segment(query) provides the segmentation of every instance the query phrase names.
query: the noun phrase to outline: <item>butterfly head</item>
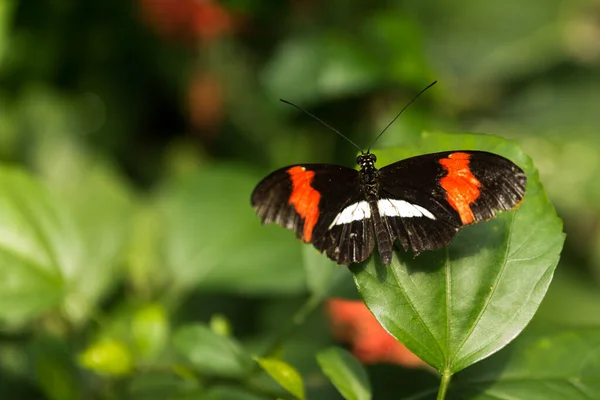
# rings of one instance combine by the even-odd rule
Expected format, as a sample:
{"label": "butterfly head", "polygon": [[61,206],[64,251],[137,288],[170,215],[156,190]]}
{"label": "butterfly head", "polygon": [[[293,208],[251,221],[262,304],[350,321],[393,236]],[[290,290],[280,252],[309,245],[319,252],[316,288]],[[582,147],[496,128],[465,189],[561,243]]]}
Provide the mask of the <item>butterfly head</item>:
{"label": "butterfly head", "polygon": [[374,163],[375,163],[377,159],[375,155],[376,154],[368,153],[365,153],[358,155],[356,160],[357,164],[362,168],[360,169],[373,169],[374,167]]}

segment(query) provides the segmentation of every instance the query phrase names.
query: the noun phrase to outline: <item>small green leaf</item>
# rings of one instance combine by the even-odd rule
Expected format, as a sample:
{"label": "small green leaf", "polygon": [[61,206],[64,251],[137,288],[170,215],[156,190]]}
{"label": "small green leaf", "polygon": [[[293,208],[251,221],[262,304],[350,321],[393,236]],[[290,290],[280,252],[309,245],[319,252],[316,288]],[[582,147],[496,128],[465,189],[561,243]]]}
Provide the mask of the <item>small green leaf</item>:
{"label": "small green leaf", "polygon": [[208,327],[200,324],[183,326],[175,334],[173,340],[175,348],[179,353],[195,366],[198,371],[209,374],[236,377],[242,376],[249,372],[253,364],[252,359],[234,339],[217,334]]}
{"label": "small green leaf", "polygon": [[210,317],[209,326],[212,331],[222,336],[230,336],[232,333],[232,329],[229,321],[224,315],[220,314],[215,314]]}
{"label": "small green leaf", "polygon": [[497,351],[517,336],[534,315],[551,281],[563,243],[562,223],[546,196],[530,159],[523,154],[515,144],[490,135],[471,135],[426,134],[407,148],[382,150],[376,152],[382,165],[412,155],[444,150],[480,149],[490,151],[512,159],[527,172],[528,182],[524,203],[515,211],[502,213],[495,219],[463,228],[448,247],[438,251],[426,252],[413,259],[411,252],[397,251],[391,266],[385,267],[376,256],[364,264],[353,268],[358,289],[368,307],[385,329],[422,359],[439,370],[448,373],[457,372]]}
{"label": "small green leaf", "polygon": [[322,370],[346,400],[367,400],[372,398],[370,383],[367,373],[361,364],[347,351],[339,348],[330,348],[320,352],[317,356],[317,360]]}
{"label": "small green leaf", "polygon": [[261,358],[256,358],[256,360],[263,369],[276,381],[285,389],[297,398],[302,400],[305,399],[305,394],[303,381],[301,376],[297,370],[286,362],[277,359]]}
{"label": "small green leaf", "polygon": [[123,342],[111,339],[102,339],[85,350],[79,357],[79,362],[82,366],[99,374],[118,376],[128,375],[133,369],[133,358],[131,352]]}
{"label": "small green leaf", "polygon": [[168,340],[169,332],[169,325],[165,309],[160,304],[149,304],[137,311],[133,316],[131,323],[131,336],[136,349],[141,356],[146,357],[152,357],[158,355],[165,346]]}

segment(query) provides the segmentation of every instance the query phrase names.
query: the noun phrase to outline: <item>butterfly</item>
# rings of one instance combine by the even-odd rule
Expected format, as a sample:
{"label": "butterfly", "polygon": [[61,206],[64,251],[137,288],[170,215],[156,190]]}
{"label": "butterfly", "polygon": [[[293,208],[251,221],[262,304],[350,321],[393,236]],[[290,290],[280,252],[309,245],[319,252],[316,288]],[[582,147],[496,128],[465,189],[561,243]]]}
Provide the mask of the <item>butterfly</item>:
{"label": "butterfly", "polygon": [[[439,249],[448,245],[461,227],[492,218],[500,211],[508,211],[519,205],[525,194],[527,179],[523,170],[511,161],[499,155],[482,151],[448,151],[421,155],[405,159],[377,169],[376,158],[369,148],[366,152],[361,151],[356,160],[359,170],[332,164],[298,164],[278,169],[263,179],[256,187],[251,196],[251,204],[264,224],[275,223],[294,231],[301,240],[312,245],[340,265],[362,262],[372,254],[376,245],[383,264],[390,265],[395,243],[399,243],[405,251],[411,249],[415,257],[423,251]],[[421,94],[434,82],[407,104],[388,126]]]}

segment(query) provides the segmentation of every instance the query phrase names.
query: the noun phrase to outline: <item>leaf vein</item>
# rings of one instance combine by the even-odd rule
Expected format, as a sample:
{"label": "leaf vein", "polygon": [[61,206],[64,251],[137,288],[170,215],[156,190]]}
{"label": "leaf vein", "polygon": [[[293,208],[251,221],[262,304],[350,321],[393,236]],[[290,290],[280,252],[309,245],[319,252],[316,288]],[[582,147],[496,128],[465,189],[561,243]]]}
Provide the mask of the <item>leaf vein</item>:
{"label": "leaf vein", "polygon": [[396,282],[397,282],[398,287],[404,296],[407,302],[417,319],[420,324],[431,338],[436,344],[441,354],[445,354],[444,350],[443,350],[441,345],[437,339],[425,323],[420,314],[418,313],[416,308],[409,296],[407,294],[405,288],[401,284],[400,280],[396,273],[396,269],[392,268],[392,273]]}
{"label": "leaf vein", "polygon": [[[433,335],[431,331],[429,330],[420,316],[416,311],[415,307],[409,299],[403,287],[399,285],[398,277],[394,274],[394,278],[398,284],[396,286],[388,281],[380,282],[384,285],[390,286],[399,289],[405,298],[407,303],[411,308],[413,312],[416,316],[419,323],[431,337],[438,346],[442,354],[444,354],[439,344],[436,339]],[[422,348],[427,350],[427,352],[430,356],[433,359],[437,358],[428,348],[422,347]],[[372,277],[373,279],[378,280],[377,276],[365,270],[364,272],[368,275]],[[406,336],[418,343],[419,341],[416,340],[411,336],[407,334]],[[399,329],[406,334],[407,330]]]}
{"label": "leaf vein", "polygon": [[502,262],[502,266],[492,285],[492,289],[486,299],[481,310],[465,336],[461,343],[457,348],[452,358],[452,362],[465,345],[468,340],[471,336],[476,328],[479,322],[485,313],[497,289],[499,283],[506,269],[509,251],[510,249],[510,236],[512,235],[512,231],[515,219],[515,214],[513,212],[510,226],[508,230],[508,238],[504,255],[504,261]]}

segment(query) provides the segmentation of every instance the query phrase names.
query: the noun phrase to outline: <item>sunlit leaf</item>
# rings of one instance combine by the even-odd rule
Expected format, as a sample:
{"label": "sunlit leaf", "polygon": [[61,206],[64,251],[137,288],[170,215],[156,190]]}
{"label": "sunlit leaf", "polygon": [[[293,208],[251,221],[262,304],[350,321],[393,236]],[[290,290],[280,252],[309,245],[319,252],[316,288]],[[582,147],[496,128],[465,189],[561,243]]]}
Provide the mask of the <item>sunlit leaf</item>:
{"label": "sunlit leaf", "polygon": [[167,319],[166,311],[160,304],[148,304],[134,314],[131,323],[131,336],[136,349],[142,357],[150,357],[158,355],[165,346],[169,336],[169,323]]}
{"label": "sunlit leaf", "polygon": [[279,359],[257,358],[256,360],[263,369],[276,381],[284,388],[291,393],[297,398],[302,400],[305,399],[304,383],[301,376],[297,370],[287,363]]}
{"label": "sunlit leaf", "polygon": [[253,363],[252,359],[234,339],[214,333],[209,327],[199,324],[185,326],[179,329],[175,334],[173,338],[173,342],[177,351],[192,364],[195,368],[201,372],[214,375],[231,376],[241,376],[247,373],[250,369]]}
{"label": "sunlit leaf", "polygon": [[110,339],[101,339],[86,349],[79,357],[79,362],[82,367],[93,371],[99,374],[103,374],[113,376],[120,376],[129,374],[133,368],[133,357],[128,347],[121,341]]}
{"label": "sunlit leaf", "polygon": [[134,202],[134,197],[130,188],[121,176],[105,160],[94,156],[84,147],[75,141],[57,135],[40,138],[36,156],[37,166],[43,173],[44,181],[60,201],[61,205],[66,208],[73,214],[79,238],[83,247],[83,260],[75,265],[68,279],[69,284],[63,308],[71,323],[82,323],[89,317],[90,312],[116,282],[122,272],[120,262],[124,256],[124,252],[130,230],[130,223]]}
{"label": "sunlit leaf", "polygon": [[367,373],[361,364],[349,353],[345,350],[338,348],[330,348],[317,353],[317,360],[322,370],[335,386],[346,400],[367,400],[372,398],[369,379]]}
{"label": "sunlit leaf", "polygon": [[57,199],[51,196],[43,186],[27,174],[17,169],[6,167],[0,167],[0,253],[0,320],[11,323],[20,323],[62,303],[64,294],[64,284],[78,267],[82,259],[83,248],[72,217]]}
{"label": "sunlit leaf", "polygon": [[356,284],[367,305],[384,328],[422,359],[439,370],[452,374],[497,351],[519,334],[535,313],[551,281],[563,243],[562,223],[545,195],[532,163],[514,144],[492,136],[468,135],[426,134],[410,148],[381,150],[376,152],[383,165],[411,155],[442,150],[473,149],[487,150],[511,158],[526,171],[528,178],[526,195],[522,205],[515,211],[503,213],[490,221],[463,228],[448,247],[435,252],[426,252],[413,259],[411,252],[397,251],[391,265],[387,267],[381,264],[378,257],[373,257],[363,265],[354,267]]}

